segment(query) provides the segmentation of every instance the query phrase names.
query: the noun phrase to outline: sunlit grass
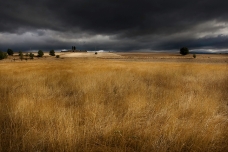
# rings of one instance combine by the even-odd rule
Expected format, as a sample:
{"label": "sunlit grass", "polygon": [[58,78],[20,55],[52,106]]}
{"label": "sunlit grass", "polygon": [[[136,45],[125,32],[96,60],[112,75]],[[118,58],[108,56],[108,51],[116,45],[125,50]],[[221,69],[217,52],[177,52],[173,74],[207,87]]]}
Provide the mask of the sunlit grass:
{"label": "sunlit grass", "polygon": [[92,59],[63,59],[65,60],[41,61],[35,61],[8,63],[0,63],[0,121],[1,125],[0,142],[0,151],[228,151],[228,110],[227,106],[228,94],[228,89],[227,64],[221,64],[173,63],[153,63],[127,62]]}

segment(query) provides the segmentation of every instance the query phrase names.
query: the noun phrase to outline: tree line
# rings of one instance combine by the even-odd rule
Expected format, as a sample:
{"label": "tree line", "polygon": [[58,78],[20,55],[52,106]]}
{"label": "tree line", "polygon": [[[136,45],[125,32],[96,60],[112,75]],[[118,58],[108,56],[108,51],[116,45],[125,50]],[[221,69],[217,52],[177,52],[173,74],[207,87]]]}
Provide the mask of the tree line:
{"label": "tree line", "polygon": [[[0,50],[0,60],[5,59],[9,56],[13,56],[14,55],[14,51],[12,49],[8,49],[7,52],[4,52]],[[32,53],[27,53],[24,55],[21,50],[20,52],[19,50],[18,55],[21,60],[26,59],[27,59],[28,56],[30,59],[32,59],[36,56]],[[37,57],[43,57],[44,53],[42,50],[38,50],[36,58]],[[55,52],[54,50],[50,50],[49,53],[50,56],[55,56]],[[59,58],[59,54],[58,57],[56,56],[58,58]],[[26,56],[26,58],[23,57]]]}
{"label": "tree line", "polygon": [[[0,49],[0,60],[4,59],[8,57],[8,55],[11,56],[13,56],[14,52],[12,49],[8,49],[6,54],[6,52],[2,52]],[[180,50],[180,54],[182,55],[186,55],[189,54],[189,49],[186,47],[182,47]],[[37,57],[43,57],[44,54],[42,50],[40,50],[36,53],[38,53]],[[32,59],[33,59],[35,55],[32,53],[26,53],[26,56],[29,56],[31,60]],[[24,59],[24,56],[22,52],[20,50],[19,52],[19,56],[21,60]],[[55,51],[54,50],[50,50],[49,53],[50,56],[55,56]],[[75,46],[72,46],[72,50],[75,50],[76,49]],[[197,55],[193,54],[193,57],[196,58],[196,56]],[[59,55],[58,55],[55,57],[59,58]]]}

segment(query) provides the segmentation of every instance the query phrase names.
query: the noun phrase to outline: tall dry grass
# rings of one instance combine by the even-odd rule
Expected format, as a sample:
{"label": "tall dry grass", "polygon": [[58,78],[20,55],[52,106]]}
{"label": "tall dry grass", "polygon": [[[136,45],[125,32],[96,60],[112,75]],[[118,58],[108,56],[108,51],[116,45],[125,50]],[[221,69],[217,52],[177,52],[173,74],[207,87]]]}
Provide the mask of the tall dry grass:
{"label": "tall dry grass", "polygon": [[96,59],[63,59],[65,60],[47,61],[36,61],[9,63],[0,63],[0,144],[0,151],[227,151],[228,149],[228,88],[227,65],[221,64],[152,63],[109,61]]}

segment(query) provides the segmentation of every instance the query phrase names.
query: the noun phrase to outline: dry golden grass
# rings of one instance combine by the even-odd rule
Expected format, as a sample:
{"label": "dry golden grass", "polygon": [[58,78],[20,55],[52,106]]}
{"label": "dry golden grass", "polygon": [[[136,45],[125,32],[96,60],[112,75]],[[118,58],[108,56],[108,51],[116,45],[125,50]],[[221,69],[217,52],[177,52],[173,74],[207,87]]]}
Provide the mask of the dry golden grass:
{"label": "dry golden grass", "polygon": [[228,151],[228,91],[228,69],[226,64],[169,63],[126,62],[95,59],[60,59],[58,60],[38,60],[34,61],[9,63],[3,62],[0,63],[0,141],[0,151]]}

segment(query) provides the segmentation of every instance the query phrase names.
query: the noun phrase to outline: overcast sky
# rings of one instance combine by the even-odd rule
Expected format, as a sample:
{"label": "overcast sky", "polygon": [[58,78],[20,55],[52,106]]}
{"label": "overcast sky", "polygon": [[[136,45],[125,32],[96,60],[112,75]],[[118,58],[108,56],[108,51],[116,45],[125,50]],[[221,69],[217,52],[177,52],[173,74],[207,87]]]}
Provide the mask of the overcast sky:
{"label": "overcast sky", "polygon": [[9,48],[16,50],[35,50],[41,49],[45,50],[54,49],[70,49],[72,45],[80,49],[92,50],[96,49],[100,50],[129,51],[143,51],[147,50],[164,51],[177,51],[183,46],[187,47],[191,50],[216,50],[221,51],[228,50],[228,0],[132,0],[39,0],[35,1],[31,0],[6,0],[0,2],[0,50],[5,51]]}

